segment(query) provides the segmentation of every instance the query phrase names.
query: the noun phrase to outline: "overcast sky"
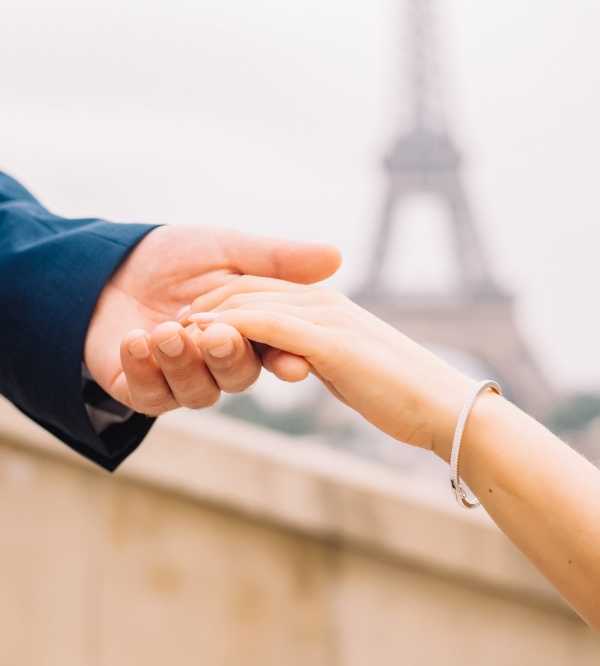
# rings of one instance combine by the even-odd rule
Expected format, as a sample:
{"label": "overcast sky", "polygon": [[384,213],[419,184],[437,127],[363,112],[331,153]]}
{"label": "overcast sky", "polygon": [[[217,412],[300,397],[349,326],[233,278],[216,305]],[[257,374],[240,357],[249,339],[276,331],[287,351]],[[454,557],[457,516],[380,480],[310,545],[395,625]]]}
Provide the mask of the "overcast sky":
{"label": "overcast sky", "polygon": [[[0,166],[21,178],[57,212],[122,220],[225,225],[261,233],[338,243],[346,260],[336,284],[347,290],[360,282],[384,184],[379,161],[394,135],[405,102],[401,82],[404,49],[401,0],[162,0],[118,0],[55,2],[0,0],[2,19],[0,23]],[[466,153],[465,179],[499,277],[519,294],[519,321],[552,377],[569,387],[600,386],[599,311],[596,286],[600,283],[600,189],[599,184],[600,120],[600,2],[440,0],[439,14],[450,123]],[[403,246],[412,248],[403,264],[413,276],[439,254],[440,243],[423,244],[422,233],[413,230],[394,247],[401,258]]]}

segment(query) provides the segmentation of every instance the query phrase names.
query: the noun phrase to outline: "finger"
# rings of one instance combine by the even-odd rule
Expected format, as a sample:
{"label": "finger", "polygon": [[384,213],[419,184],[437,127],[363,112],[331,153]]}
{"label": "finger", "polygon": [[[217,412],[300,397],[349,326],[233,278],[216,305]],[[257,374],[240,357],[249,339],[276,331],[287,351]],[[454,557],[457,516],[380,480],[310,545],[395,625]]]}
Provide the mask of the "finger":
{"label": "finger", "polygon": [[261,294],[264,299],[264,292],[289,294],[302,292],[306,291],[307,287],[282,280],[247,275],[243,275],[214,290],[200,295],[193,302],[190,309],[182,310],[179,314],[178,321],[185,322],[190,313],[209,311],[221,304],[234,295],[251,293]]}
{"label": "finger", "polygon": [[274,348],[268,348],[262,356],[263,366],[269,371],[276,375],[280,380],[288,382],[296,382],[303,381],[310,374],[311,368],[307,361],[303,358]]}
{"label": "finger", "polygon": [[[239,308],[220,312],[196,313],[190,317],[200,328],[217,322],[229,324],[238,330],[245,337],[256,342],[262,343],[299,356],[308,357],[322,351],[326,353],[330,343],[330,336],[325,329],[284,311],[275,310],[243,309]],[[291,309],[292,305],[285,308]]]}
{"label": "finger", "polygon": [[[237,294],[231,296],[221,303],[214,306],[211,310],[218,311],[233,309],[241,307],[257,307],[261,310],[263,305],[269,304],[269,309],[278,305],[294,307],[313,306],[313,309],[324,308],[330,308],[335,302],[327,300],[321,296],[319,290],[313,288],[311,291],[306,291],[293,293],[275,292],[270,291],[264,292],[257,292]],[[190,312],[188,318],[194,313]]]}
{"label": "finger", "polygon": [[160,324],[152,331],[150,339],[150,346],[155,359],[177,403],[182,406],[194,409],[212,406],[219,399],[219,390],[205,364],[198,348],[192,339],[191,334],[178,323],[173,321]]}
{"label": "finger", "polygon": [[236,329],[224,323],[217,323],[207,327],[196,340],[209,370],[220,389],[229,393],[235,393],[243,391],[253,384],[259,376],[261,368],[261,363],[250,343],[242,337]]}
{"label": "finger", "polygon": [[120,401],[137,411],[152,416],[157,416],[178,406],[165,379],[162,372],[151,356],[149,335],[144,331],[136,329],[128,333],[122,341],[120,351],[123,371],[116,379],[111,388],[110,393]]}
{"label": "finger", "polygon": [[198,297],[194,302],[191,309],[186,311],[183,321],[189,321],[192,314],[196,312],[206,312],[212,310],[225,310],[245,306],[251,303],[279,303],[300,306],[310,305],[327,308],[344,302],[348,300],[343,294],[325,287],[314,287],[299,285],[276,279],[251,276],[240,276],[239,278],[220,288]]}
{"label": "finger", "polygon": [[[209,313],[195,313],[189,316],[189,320],[194,323],[200,328],[206,328],[208,321],[213,322],[212,315],[217,315],[223,312],[228,312],[239,309],[242,310],[253,310],[268,313],[287,315],[300,320],[306,323],[310,322],[314,324],[322,324],[327,321],[329,315],[332,307],[326,305],[320,306],[306,307],[304,303],[296,304],[292,304],[285,300],[270,300],[271,295],[269,294],[261,300],[252,300],[245,302],[237,301],[237,296],[231,298],[224,304],[219,306]],[[202,319],[206,317],[209,317],[203,324]]]}
{"label": "finger", "polygon": [[341,265],[341,255],[338,249],[330,245],[314,243],[297,243],[288,241],[269,239],[232,232],[228,232],[222,237],[223,251],[230,266],[242,274],[274,277],[294,282],[306,284],[322,280],[332,275]]}

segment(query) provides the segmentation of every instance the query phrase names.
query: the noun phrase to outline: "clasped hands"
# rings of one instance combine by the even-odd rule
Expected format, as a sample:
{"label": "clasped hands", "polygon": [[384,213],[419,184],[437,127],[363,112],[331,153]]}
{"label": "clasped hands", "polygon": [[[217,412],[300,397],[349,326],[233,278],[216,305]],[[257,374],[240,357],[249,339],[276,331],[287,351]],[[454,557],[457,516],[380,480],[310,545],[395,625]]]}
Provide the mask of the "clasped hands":
{"label": "clasped hands", "polygon": [[[300,380],[310,371],[319,377],[332,394],[396,440],[430,450],[448,463],[456,420],[473,387],[473,381],[412,340],[337,292],[309,285],[333,274],[341,262],[337,250],[326,246],[274,242],[221,231],[162,227],[147,234],[104,288],[96,305],[85,342],[84,360],[94,379],[115,399],[142,413],[157,415],[180,406],[203,407],[215,403],[221,391],[241,391],[257,378],[262,364],[282,379]],[[597,469],[508,402],[490,393],[481,396],[470,416],[461,457],[461,474],[503,530],[557,587],[574,607],[598,629],[598,536],[596,507],[600,506]]]}
{"label": "clasped hands", "polygon": [[388,434],[402,441],[434,450],[446,442],[458,409],[472,382],[422,347],[337,292],[307,285],[328,278],[341,263],[339,252],[331,246],[267,240],[226,231],[179,227],[158,227],[142,240],[102,291],[89,327],[84,352],[86,365],[94,379],[110,396],[139,412],[155,416],[179,407],[201,408],[215,404],[221,392],[241,392],[255,382],[263,366],[285,381],[300,381],[312,371],[334,395]]}
{"label": "clasped hands", "polygon": [[236,329],[227,325],[214,326],[200,335],[194,335],[192,329],[179,323],[181,313],[198,296],[235,280],[239,275],[250,274],[307,283],[326,279],[338,269],[341,259],[337,249],[325,245],[279,241],[244,235],[236,232],[196,227],[164,227],[155,228],[139,243],[104,288],[97,303],[87,334],[84,352],[85,364],[94,379],[111,397],[137,411],[154,417],[179,407],[200,408],[210,406],[218,400],[221,391],[238,392],[247,388],[258,378],[262,364],[283,380],[296,381],[306,378],[308,364],[297,356],[251,345]]}

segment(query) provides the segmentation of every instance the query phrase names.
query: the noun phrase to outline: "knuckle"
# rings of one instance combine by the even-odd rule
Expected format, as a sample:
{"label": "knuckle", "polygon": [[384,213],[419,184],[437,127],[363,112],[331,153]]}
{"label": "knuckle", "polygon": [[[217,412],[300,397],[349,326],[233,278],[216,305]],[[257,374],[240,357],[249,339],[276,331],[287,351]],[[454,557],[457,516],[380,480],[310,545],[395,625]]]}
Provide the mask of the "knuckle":
{"label": "knuckle", "polygon": [[226,384],[222,389],[225,392],[231,394],[241,393],[245,391],[249,388],[255,383],[259,376],[259,372],[257,372],[251,376],[241,379],[234,379]]}
{"label": "knuckle", "polygon": [[189,378],[185,381],[175,382],[168,378],[176,395],[177,399],[180,404],[184,404],[183,400],[191,399],[195,400],[197,398],[205,395],[210,392],[212,387],[210,382],[204,378],[197,379],[193,378]]}
{"label": "knuckle", "polygon": [[175,365],[164,370],[165,375],[168,379],[168,380],[178,384],[186,384],[189,382],[193,381],[193,369],[187,362],[179,365]]}
{"label": "knuckle", "polygon": [[219,374],[234,375],[244,371],[246,363],[249,362],[252,357],[249,358],[244,354],[249,353],[244,350],[243,354],[238,348],[231,355],[221,358],[217,358],[209,354],[206,355],[206,361],[207,365],[212,372],[218,372]]}
{"label": "knuckle", "polygon": [[211,369],[221,372],[230,372],[234,371],[238,363],[238,360],[232,357],[217,359],[211,356],[207,363]]}
{"label": "knuckle", "polygon": [[220,392],[217,388],[207,390],[200,392],[183,395],[179,401],[182,406],[191,409],[199,409],[212,406],[219,400]]}
{"label": "knuckle", "polygon": [[219,391],[207,371],[199,372],[195,368],[187,367],[177,369],[173,372],[165,373],[167,379],[173,390],[178,404],[184,407],[195,409],[209,406],[215,403],[219,397]]}

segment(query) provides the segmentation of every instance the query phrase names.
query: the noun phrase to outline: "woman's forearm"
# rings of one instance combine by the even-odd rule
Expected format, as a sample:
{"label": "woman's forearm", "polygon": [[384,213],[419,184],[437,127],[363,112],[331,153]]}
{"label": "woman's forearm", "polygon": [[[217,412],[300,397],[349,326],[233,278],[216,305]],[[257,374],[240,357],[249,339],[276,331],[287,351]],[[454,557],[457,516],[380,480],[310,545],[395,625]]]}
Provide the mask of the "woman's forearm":
{"label": "woman's forearm", "polygon": [[[600,630],[600,471],[536,421],[509,402],[491,392],[480,396],[468,420],[460,455],[460,474],[479,499],[495,522],[544,575],[553,583],[563,596],[590,625]],[[448,463],[450,453],[449,446],[435,452]]]}
{"label": "woman's forearm", "polygon": [[[335,292],[255,277],[243,277],[196,300],[191,320],[202,327],[218,321],[232,325],[248,339],[304,357],[331,392],[366,418],[370,422],[399,441],[431,449],[448,462],[452,435],[458,413],[475,383],[390,326]],[[480,395],[467,422],[460,458],[460,472],[497,524],[590,624],[600,629],[600,472],[534,420],[497,395],[490,393]]]}

